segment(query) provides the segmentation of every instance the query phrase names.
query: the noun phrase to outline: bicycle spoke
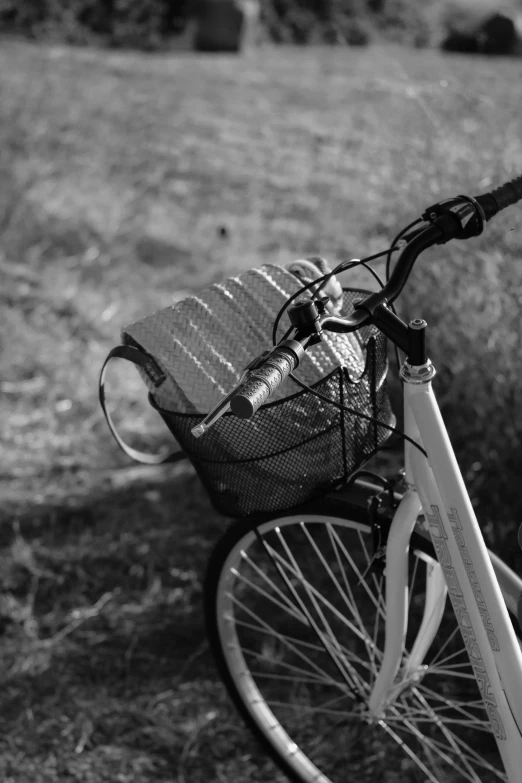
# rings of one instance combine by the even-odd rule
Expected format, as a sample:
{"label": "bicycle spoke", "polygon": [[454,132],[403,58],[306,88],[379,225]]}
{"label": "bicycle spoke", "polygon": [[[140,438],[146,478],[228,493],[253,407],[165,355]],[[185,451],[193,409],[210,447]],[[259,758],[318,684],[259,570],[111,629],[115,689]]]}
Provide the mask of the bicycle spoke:
{"label": "bicycle spoke", "polygon": [[[338,620],[349,628],[361,641],[365,642],[366,638],[354,624],[325,598],[314,586],[308,583],[303,579],[303,587],[306,583],[306,590],[313,594],[315,598],[319,600],[335,615]],[[268,545],[267,545],[273,557],[295,577],[299,579],[299,573],[275,550]]]}
{"label": "bicycle spoke", "polygon": [[[385,603],[383,599],[382,594],[381,586],[378,582],[382,581],[382,576],[378,579],[376,575],[372,569],[371,574],[375,589],[377,598],[382,607],[382,611],[385,612]],[[369,555],[364,539],[360,530],[357,531],[360,544],[365,556],[366,562],[366,567],[370,566],[372,558]]]}
{"label": "bicycle spoke", "polygon": [[[325,649],[329,654],[332,660],[336,665],[343,677],[345,681],[351,689],[353,693],[360,693],[365,687],[365,683],[359,676],[351,664],[348,662],[346,657],[342,655],[342,651],[338,642],[332,649],[331,642],[331,637],[323,633],[318,627],[314,626],[314,631],[322,643]],[[264,628],[270,628],[266,623],[262,623]]]}
{"label": "bicycle spoke", "polygon": [[[454,748],[440,747],[440,743],[438,743],[420,731],[417,727],[407,720],[403,720],[401,724],[402,728],[408,731],[420,742],[424,752],[428,748],[436,752],[439,757],[454,770],[466,776],[469,774],[455,763],[455,759],[448,755],[448,750],[458,753],[460,752]],[[473,783],[482,783],[476,774],[471,769],[470,771],[473,776],[465,778]],[[458,757],[463,760],[462,756]]]}
{"label": "bicycle spoke", "polygon": [[286,541],[279,528],[276,532],[285,550],[297,572],[297,576],[300,581],[313,605],[316,612],[323,626],[324,632],[317,628],[314,629],[323,643],[325,644],[329,652],[336,660],[340,670],[344,671],[345,676],[348,682],[355,688],[355,692],[361,692],[365,684],[356,671],[346,660],[343,655],[338,640],[320,607],[315,595],[317,591],[311,590],[309,582],[305,579],[288,546]]}
{"label": "bicycle spoke", "polygon": [[[250,630],[257,631],[278,640],[284,639],[291,643],[314,651],[319,654],[324,655],[324,646],[312,644],[291,636],[276,631],[270,626],[264,627],[250,623],[236,618],[235,621],[236,626]],[[342,655],[362,668],[367,669],[371,674],[371,667],[367,662],[358,657],[343,646],[341,646]],[[278,665],[283,665],[281,661],[277,661]],[[233,601],[238,604],[237,598]],[[247,648],[242,648],[244,652]]]}
{"label": "bicycle spoke", "polygon": [[285,604],[279,601],[264,590],[258,585],[246,578],[235,569],[231,569],[231,573],[240,581],[245,585],[249,587],[259,595],[264,597],[274,605],[282,609],[295,619],[305,624],[307,621],[305,615],[299,612],[298,608],[292,605],[287,597],[285,595]]}
{"label": "bicycle spoke", "polygon": [[[430,717],[449,742],[455,753],[463,760],[469,759],[484,765],[483,759],[474,751],[469,746],[464,740],[449,730],[448,724],[457,725],[462,725],[467,727],[480,728],[480,725],[475,717],[470,714],[471,719],[465,722],[449,719],[445,716],[444,723],[440,720],[439,713],[437,714],[430,703],[421,694],[418,686],[413,688],[412,692],[421,703],[423,713],[425,717],[424,719],[427,723]],[[488,763],[487,768],[495,772],[499,772],[492,767]],[[476,780],[480,781],[479,777],[471,777],[470,780]],[[475,772],[468,767],[468,771],[475,776]],[[460,710],[465,714],[465,710]]]}
{"label": "bicycle spoke", "polygon": [[269,630],[279,641],[298,656],[307,662],[315,670],[325,677],[325,681],[330,682],[333,684],[339,684],[325,672],[290,642],[281,634],[274,630],[252,612],[237,599],[235,597],[231,596],[234,603],[239,606],[248,614],[258,621],[261,626],[262,627]]}
{"label": "bicycle spoke", "polygon": [[[423,694],[433,701],[439,701],[438,706],[434,706],[430,700],[430,707],[433,711],[442,715],[449,710],[459,712],[465,716],[470,720],[474,722],[480,722],[476,715],[469,711],[470,705],[464,701],[459,704],[457,701],[448,699],[442,695],[437,694],[425,687],[422,682],[414,687],[409,694],[418,692]],[[413,703],[408,703],[408,708],[411,714],[425,715],[425,707],[414,707]],[[480,705],[484,713],[483,704]]]}
{"label": "bicycle spoke", "polygon": [[[426,685],[424,681],[415,686],[426,691],[431,699],[444,701],[444,703],[459,703],[459,700],[445,695],[434,690]],[[475,699],[470,699],[462,702],[462,704],[466,704],[468,707],[475,706],[485,711],[484,703],[482,699],[479,697]]]}
{"label": "bicycle spoke", "polygon": [[[459,737],[449,730],[446,723],[442,724],[439,717],[435,715],[434,718],[436,723],[441,731],[448,740],[458,755],[465,761],[466,757],[463,753],[464,750],[468,756],[475,757],[475,761],[479,758],[477,754]],[[417,697],[422,703],[427,713],[433,715],[429,704],[423,696],[414,689],[414,692]],[[469,766],[470,773],[475,774]],[[478,776],[476,779],[480,782]]]}
{"label": "bicycle spoke", "polygon": [[[243,559],[270,588],[278,595],[281,600],[280,605],[284,605],[283,608],[288,607],[289,613],[296,615],[300,614],[298,608],[293,604],[289,598],[268,576],[262,569],[255,564],[253,562],[246,553],[242,552],[241,554]],[[231,571],[241,578],[246,582],[246,578],[241,575],[235,568]],[[260,590],[257,586],[249,582],[250,586]],[[276,602],[276,599],[270,596],[269,600]],[[270,594],[262,593],[267,596]]]}
{"label": "bicycle spoke", "polygon": [[[478,720],[484,724],[489,726],[489,721],[485,709],[484,704],[482,700],[468,701],[464,701],[460,702],[456,700],[437,693],[431,689],[424,685],[424,683],[420,683],[417,688],[420,693],[424,693],[426,697],[435,702],[443,702],[445,709],[453,709],[467,715],[469,720],[476,721]],[[480,721],[480,718],[470,711],[473,706],[484,715],[484,719]],[[442,706],[437,709],[443,710]]]}
{"label": "bicycle spoke", "polygon": [[432,674],[436,674],[440,675],[449,674],[453,678],[465,679],[473,681],[477,680],[473,674],[461,672],[457,672],[450,668],[446,668],[438,667],[435,669],[428,668],[427,673]]}
{"label": "bicycle spoke", "polygon": [[[450,672],[462,668],[469,668],[470,664],[469,661],[465,662],[452,664],[449,666],[443,666],[444,661],[440,661],[437,665],[433,666],[429,663],[428,670],[430,674],[435,674],[438,672]],[[463,654],[460,650],[458,654]]]}
{"label": "bicycle spoke", "polygon": [[409,588],[408,601],[408,616],[410,616],[412,599],[414,594],[414,590],[417,573],[418,569],[419,559],[416,557],[413,572],[410,582]]}
{"label": "bicycle spoke", "polygon": [[[506,781],[506,775],[491,765],[475,752],[467,746],[464,746],[462,750],[456,749],[456,753],[458,760],[466,760],[466,756],[463,751],[467,748],[469,752],[467,754],[467,761],[477,764],[483,771],[486,770],[493,773],[501,781]],[[475,783],[481,783],[481,779],[475,770],[469,769],[467,773],[464,772],[453,760],[450,765],[461,773],[466,775],[466,779]],[[436,740],[430,739],[428,743],[429,747],[433,748],[438,754],[446,759],[447,746]],[[455,738],[460,741],[460,738]]]}
{"label": "bicycle spoke", "polygon": [[382,658],[382,652],[378,657],[377,652],[378,652],[377,642],[380,625],[380,617],[381,617],[379,612],[375,612],[375,616],[373,632],[373,644],[370,648],[370,656],[372,668],[374,672],[371,685],[372,690],[378,675],[378,669],[376,665],[376,658],[379,657]]}
{"label": "bicycle spoke", "polygon": [[[280,635],[289,641],[300,646],[320,654],[324,654],[324,648],[322,645],[309,642],[288,635],[277,631],[270,626],[268,630],[259,625],[254,625],[236,617],[235,622],[236,626],[250,630],[256,631],[279,638]],[[237,598],[233,601],[237,603]]]}
{"label": "bicycle spoke", "polygon": [[[273,700],[267,700],[267,704],[271,707],[277,707],[286,708],[290,707],[298,711],[300,716],[306,715],[307,709],[301,704],[290,704],[286,702],[282,702]],[[349,713],[319,708],[313,708],[313,713],[322,714],[337,717],[342,716],[343,719],[349,716],[359,719],[361,714],[356,712]]]}
{"label": "bicycle spoke", "polygon": [[358,579],[358,583],[361,584],[375,607],[382,615],[384,621],[384,611],[383,607],[370,590],[367,583],[353,559],[347,551],[340,539],[336,531],[332,530],[332,533],[338,542],[340,548],[350,565]]}
{"label": "bicycle spoke", "polygon": [[[477,730],[482,730],[489,731],[480,720],[470,717],[466,719],[451,718],[439,709],[432,709],[428,715],[425,710],[419,708],[415,709],[412,705],[402,705],[403,707],[396,716],[396,720],[401,720],[406,717],[419,723],[432,723],[434,719],[434,715],[438,715],[442,717],[445,725],[450,725],[460,726]],[[394,720],[393,716],[387,716],[387,720]],[[396,701],[395,706],[398,706]]]}
{"label": "bicycle spoke", "polygon": [[[290,675],[277,674],[273,672],[258,672],[256,676],[278,680],[291,679],[292,682],[305,682],[312,684],[326,686],[337,685],[337,681],[333,681],[325,677],[314,676],[310,671],[284,661],[277,661],[277,666],[294,673],[290,679]],[[264,661],[272,665],[274,662],[270,656],[251,649],[247,647],[243,647],[242,652],[246,655],[258,661]],[[250,673],[254,673],[250,667]]]}
{"label": "bicycle spoke", "polygon": [[[378,578],[372,569],[371,575],[377,599],[380,605],[380,611],[376,611],[373,626],[373,646],[370,647],[369,652],[371,662],[374,673],[370,690],[372,689],[378,674],[378,669],[376,665],[376,660],[378,651],[377,642],[380,626],[380,621],[384,618],[385,608],[385,603],[382,596],[382,592],[383,579],[382,575]],[[364,538],[360,530],[357,530],[358,539],[366,560],[366,567],[370,566],[371,560]],[[331,537],[331,531],[329,526],[329,532]],[[382,654],[379,656],[382,658]]]}
{"label": "bicycle spoke", "polygon": [[[366,566],[370,565],[371,559],[363,536],[361,530],[357,530],[357,534],[360,545],[365,557],[366,562]],[[332,527],[330,523],[328,526],[328,531],[331,538],[331,529]]]}
{"label": "bicycle spoke", "polygon": [[[443,651],[452,640],[459,631],[459,627],[460,626],[456,625],[453,631],[439,650],[432,660],[430,665],[434,665],[437,659],[442,653]],[[456,656],[461,651],[457,651],[449,656],[446,660]]]}
{"label": "bicycle spoke", "polygon": [[393,731],[385,721],[381,720],[379,724],[394,740],[401,748],[416,764],[427,776],[429,783],[440,783],[438,778],[434,777],[430,771],[413,751],[404,742],[397,733]]}
{"label": "bicycle spoke", "polygon": [[351,588],[347,579],[346,572],[340,561],[338,549],[334,542],[332,542],[336,559],[343,577],[345,588],[344,592],[335,575],[317,546],[305,525],[301,522],[301,528],[305,533],[309,542],[313,548],[316,554],[343,601],[358,624],[363,635],[365,644],[369,652],[371,648],[368,638],[366,628],[363,623],[359,613],[356,608],[356,603]]}
{"label": "bicycle spoke", "polygon": [[332,545],[339,568],[341,570],[347,596],[345,598],[347,605],[359,626],[360,629],[365,636],[367,635],[367,630],[363,622],[357,607],[357,603],[347,577],[345,568],[342,564],[338,548],[336,542],[332,540]]}

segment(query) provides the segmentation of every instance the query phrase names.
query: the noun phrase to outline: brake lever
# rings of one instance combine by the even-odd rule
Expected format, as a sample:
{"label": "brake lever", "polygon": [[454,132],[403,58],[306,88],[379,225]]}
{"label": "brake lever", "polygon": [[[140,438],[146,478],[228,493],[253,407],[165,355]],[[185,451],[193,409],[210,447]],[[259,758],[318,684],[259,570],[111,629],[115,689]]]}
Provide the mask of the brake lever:
{"label": "brake lever", "polygon": [[241,389],[249,379],[251,372],[263,363],[271,352],[271,350],[266,350],[252,361],[243,371],[239,381],[235,386],[207,415],[198,425],[191,429],[191,434],[196,438],[200,437],[227,412],[230,410],[230,401]]}

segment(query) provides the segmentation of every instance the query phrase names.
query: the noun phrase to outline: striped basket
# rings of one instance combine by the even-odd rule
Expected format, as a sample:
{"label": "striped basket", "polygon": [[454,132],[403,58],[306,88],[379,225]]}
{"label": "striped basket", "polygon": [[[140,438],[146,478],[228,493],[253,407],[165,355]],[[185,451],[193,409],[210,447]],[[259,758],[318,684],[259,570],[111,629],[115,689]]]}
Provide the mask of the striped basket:
{"label": "striped basket", "polygon": [[[379,449],[390,433],[386,426],[395,424],[386,389],[387,362],[385,337],[373,327],[365,327],[353,335],[327,334],[321,343],[309,349],[295,373],[299,379],[339,405],[331,405],[287,380],[251,420],[240,420],[227,413],[201,438],[196,439],[190,432],[239,380],[244,367],[270,345],[274,319],[289,297],[300,289],[303,283],[287,269],[267,265],[234,277],[123,328],[122,345],[109,354],[133,360],[149,390],[150,403],[156,408],[195,467],[216,509],[228,516],[245,516],[280,511],[295,507],[342,484]],[[103,387],[106,364],[102,372],[100,398],[110,426],[121,447],[134,459],[148,462],[164,460],[142,455],[126,446],[117,435],[105,407]],[[345,290],[341,298],[344,312],[352,312],[354,300],[369,292]],[[380,421],[382,426],[346,409],[340,410],[339,404]],[[287,319],[282,318],[278,339],[287,328]]]}

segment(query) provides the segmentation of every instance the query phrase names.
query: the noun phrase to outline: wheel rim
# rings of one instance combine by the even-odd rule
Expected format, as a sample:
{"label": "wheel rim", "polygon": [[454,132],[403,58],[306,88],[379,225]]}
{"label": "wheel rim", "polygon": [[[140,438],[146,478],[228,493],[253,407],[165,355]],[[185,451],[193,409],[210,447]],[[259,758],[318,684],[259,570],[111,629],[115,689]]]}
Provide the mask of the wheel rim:
{"label": "wheel rim", "polygon": [[[372,571],[365,575],[373,547],[369,525],[349,520],[316,516],[312,517],[287,517],[269,522],[243,535],[228,553],[219,578],[216,599],[218,633],[225,663],[235,688],[252,719],[282,761],[302,780],[326,783],[341,781],[347,769],[365,782],[386,771],[386,781],[405,780],[456,783],[506,781],[486,715],[449,602],[438,634],[421,670],[401,684],[399,675],[394,694],[380,720],[370,722],[365,704],[382,657],[384,624],[383,579]],[[415,638],[415,617],[422,614],[424,571],[433,562],[425,555],[413,557],[410,572],[410,622],[404,656]],[[399,769],[390,771],[390,759]]]}

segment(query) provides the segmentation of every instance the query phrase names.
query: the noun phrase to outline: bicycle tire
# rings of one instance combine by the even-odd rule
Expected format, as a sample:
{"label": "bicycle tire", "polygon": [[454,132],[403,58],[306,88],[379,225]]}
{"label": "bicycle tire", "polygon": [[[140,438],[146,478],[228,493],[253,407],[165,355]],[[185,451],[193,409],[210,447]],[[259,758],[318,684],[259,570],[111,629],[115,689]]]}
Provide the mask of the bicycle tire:
{"label": "bicycle tire", "polygon": [[[446,769],[433,773],[425,772],[426,762],[421,759],[421,765],[408,753],[394,757],[399,767],[395,776],[390,767],[390,756],[382,757],[383,749],[380,759],[373,759],[370,764],[364,757],[370,747],[377,747],[373,744],[361,745],[351,761],[345,759],[343,744],[340,760],[328,759],[329,767],[326,772],[316,763],[318,758],[323,759],[323,754],[314,748],[315,757],[311,759],[309,750],[301,748],[301,740],[287,731],[274,711],[275,699],[264,697],[260,685],[261,679],[270,677],[265,673],[252,673],[253,668],[242,653],[242,672],[236,664],[237,649],[230,650],[239,646],[239,637],[250,632],[243,620],[238,623],[236,618],[231,619],[225,614],[230,611],[231,599],[225,599],[227,592],[238,582],[242,590],[253,590],[256,600],[261,600],[258,588],[252,589],[234,573],[240,560],[247,563],[252,570],[247,550],[254,544],[264,546],[256,533],[256,528],[260,531],[266,542],[269,533],[274,533],[277,527],[289,531],[294,523],[287,520],[299,518],[310,530],[312,525],[322,524],[320,517],[329,517],[333,526],[337,525],[344,531],[360,531],[363,536],[371,536],[371,531],[367,510],[359,504],[356,497],[352,503],[349,496],[344,501],[344,511],[341,517],[336,509],[336,516],[319,513],[320,504],[315,504],[303,509],[296,515],[290,512],[285,515],[270,518],[258,523],[241,520],[232,525],[215,547],[208,564],[204,590],[205,613],[208,637],[220,675],[227,690],[240,715],[272,759],[288,778],[299,783],[335,783],[342,778],[331,777],[331,769],[342,767],[344,776],[347,770],[346,763],[350,763],[354,774],[353,779],[366,782],[386,772],[385,780],[389,783],[396,780],[435,781],[444,780],[445,783],[461,783],[468,780],[485,782],[506,780],[500,764],[495,742],[492,735],[482,742],[483,750],[487,745],[488,758],[483,761],[484,767],[475,750],[459,743],[459,748],[465,747],[464,761],[457,763],[455,759],[450,759],[451,765],[455,764],[452,774],[448,774]],[[489,725],[484,711],[484,721],[481,725],[478,717],[481,713],[477,698],[470,701],[470,706],[463,707],[467,702],[459,702],[450,690],[445,703],[451,704],[451,712],[467,712],[471,726],[470,731],[479,728],[486,733]],[[428,533],[419,529],[412,537],[411,552],[416,562],[422,562],[429,565],[437,560]],[[287,661],[277,660],[282,651],[276,649],[276,644],[265,663],[267,669],[280,667],[278,671],[299,671],[295,663],[288,663],[292,656],[287,656]],[[287,639],[293,639],[292,644],[315,645],[313,655],[319,657],[327,652],[318,650],[321,645],[317,645],[318,635],[309,634],[312,641],[305,641],[292,636],[287,626],[292,618],[284,615],[285,633],[283,637],[288,633]],[[387,718],[388,724],[387,730],[381,731],[382,738],[387,737],[387,742],[381,742],[381,748],[388,747],[390,736],[394,734],[401,739],[398,726],[400,715],[394,714],[393,719]],[[426,688],[423,680],[418,684],[410,685],[412,694],[421,693],[414,696],[419,705],[427,692],[431,694],[431,688]],[[307,689],[311,690],[316,687],[311,677],[312,685],[300,682],[304,677],[295,677],[295,688],[303,690],[303,698],[310,698]],[[422,734],[423,740],[432,744],[426,752],[433,762],[433,753],[439,753],[438,744],[441,740],[426,739],[427,735]],[[433,723],[444,714],[444,708],[449,714],[450,708],[439,707],[442,711],[437,714],[434,708],[428,705],[427,709],[433,710],[429,714],[431,718],[430,731],[434,730]],[[456,626],[458,642],[462,642],[449,600],[445,603],[447,614]],[[355,736],[359,737],[366,724],[358,722],[352,737],[355,748]],[[410,719],[415,713],[415,707],[405,706],[401,714]],[[277,572],[276,568],[272,574],[263,572],[263,589],[267,590],[268,580]],[[292,677],[279,674],[271,676],[278,679],[277,688]],[[227,636],[223,628],[232,625],[237,640],[231,642],[232,635]],[[303,726],[298,729],[303,735],[310,732],[310,727],[304,728],[303,711],[301,709],[300,720]],[[325,720],[321,713],[322,723],[316,719],[316,726],[322,725],[323,737],[326,737]],[[280,715],[290,705],[283,700],[282,707],[276,707]],[[429,671],[430,683],[438,673],[435,669]],[[463,742],[462,737],[465,728],[459,728],[458,743]],[[256,663],[267,656],[263,653],[256,653]],[[405,692],[401,696],[401,704],[405,704],[409,694]],[[437,758],[436,762],[446,768],[446,761]],[[292,709],[300,709],[300,704],[291,704]],[[296,525],[294,531],[303,531],[303,527]],[[294,622],[303,630],[302,620]],[[314,535],[319,535],[319,528],[314,528]],[[455,667],[463,665],[460,657],[455,659],[460,662]],[[288,612],[286,604],[282,601],[284,610]],[[470,686],[477,688],[474,679]],[[280,642],[280,637],[274,634],[275,639]],[[294,608],[299,611],[298,605],[294,603]],[[480,779],[475,768],[479,769]],[[264,627],[258,626],[261,630],[265,631]],[[292,625],[292,634],[296,631]],[[375,615],[379,616],[378,607]],[[250,649],[247,654],[253,655]],[[393,743],[399,744],[396,738]],[[275,605],[271,600],[271,608]],[[294,613],[293,622],[297,618]],[[330,669],[327,677],[331,677]],[[450,635],[456,635],[453,630]],[[438,644],[439,651],[442,643]],[[371,729],[374,733],[376,726]],[[308,631],[312,630],[308,624]],[[465,660],[470,663],[466,655]],[[346,698],[346,694],[339,698]],[[344,653],[348,655],[345,647]],[[335,746],[340,751],[339,745]]]}

